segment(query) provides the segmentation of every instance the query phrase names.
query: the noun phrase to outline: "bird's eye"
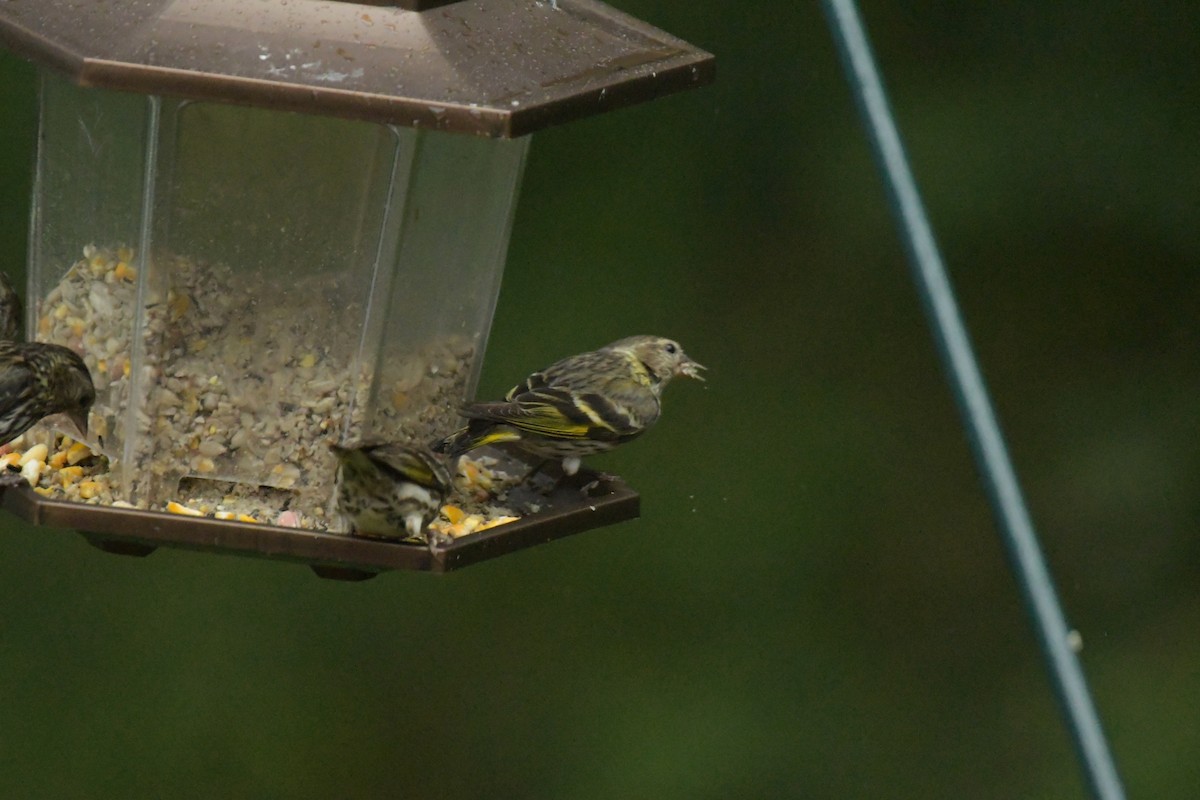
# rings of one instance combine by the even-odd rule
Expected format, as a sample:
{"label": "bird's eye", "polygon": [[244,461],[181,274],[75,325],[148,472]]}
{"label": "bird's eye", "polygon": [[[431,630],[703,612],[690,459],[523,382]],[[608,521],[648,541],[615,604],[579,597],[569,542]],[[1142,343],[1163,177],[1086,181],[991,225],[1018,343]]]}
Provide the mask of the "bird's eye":
{"label": "bird's eye", "polygon": [[665,346],[665,350],[670,354],[675,354],[678,349],[675,343],[667,343]]}

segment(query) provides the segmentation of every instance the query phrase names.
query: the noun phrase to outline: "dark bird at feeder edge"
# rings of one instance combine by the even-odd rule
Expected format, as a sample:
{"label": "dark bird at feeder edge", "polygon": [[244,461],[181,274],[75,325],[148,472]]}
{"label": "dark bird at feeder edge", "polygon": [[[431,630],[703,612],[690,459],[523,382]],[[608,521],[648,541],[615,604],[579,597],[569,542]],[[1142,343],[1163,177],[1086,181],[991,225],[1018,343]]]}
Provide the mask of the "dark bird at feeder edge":
{"label": "dark bird at feeder edge", "polygon": [[27,430],[44,417],[62,412],[75,424],[80,434],[86,434],[88,412],[95,399],[95,391],[89,371],[80,356],[68,348],[54,344],[36,342],[30,343],[2,341],[0,345],[0,444],[6,444]]}
{"label": "dark bird at feeder edge", "polygon": [[329,447],[337,459],[335,499],[339,513],[358,536],[415,541],[428,544],[431,549],[441,542],[434,534],[425,532],[426,527],[436,516],[445,497],[451,491],[451,478],[444,465],[428,450],[396,444],[374,444],[351,448],[330,443]]}
{"label": "dark bird at feeder edge", "polygon": [[8,277],[4,272],[0,271],[0,341],[20,341],[23,337],[24,314],[22,304]]}
{"label": "dark bird at feeder edge", "polygon": [[581,457],[607,451],[642,434],[657,421],[661,413],[661,394],[673,377],[682,376],[703,380],[699,371],[706,368],[689,358],[677,342],[665,338],[644,335],[625,338],[594,351],[567,357],[526,378],[506,394],[503,401],[470,403],[460,412],[469,420],[467,425],[434,445],[434,449],[454,457],[484,445],[507,444],[548,460],[561,458],[563,475],[572,475],[579,469]]}

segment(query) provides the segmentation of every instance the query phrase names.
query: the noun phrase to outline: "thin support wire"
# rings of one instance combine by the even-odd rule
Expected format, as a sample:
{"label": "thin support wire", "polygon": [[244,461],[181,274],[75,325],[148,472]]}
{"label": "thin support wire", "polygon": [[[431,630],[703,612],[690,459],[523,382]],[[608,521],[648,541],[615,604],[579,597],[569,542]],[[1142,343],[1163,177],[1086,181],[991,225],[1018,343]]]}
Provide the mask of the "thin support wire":
{"label": "thin support wire", "polygon": [[822,0],[886,184],[908,253],[915,279],[954,392],[1008,552],[1041,645],[1053,683],[1092,792],[1098,800],[1124,800],[1124,791],[1078,659],[1070,645],[1069,631],[973,351],[886,98],[865,31],[853,0]]}

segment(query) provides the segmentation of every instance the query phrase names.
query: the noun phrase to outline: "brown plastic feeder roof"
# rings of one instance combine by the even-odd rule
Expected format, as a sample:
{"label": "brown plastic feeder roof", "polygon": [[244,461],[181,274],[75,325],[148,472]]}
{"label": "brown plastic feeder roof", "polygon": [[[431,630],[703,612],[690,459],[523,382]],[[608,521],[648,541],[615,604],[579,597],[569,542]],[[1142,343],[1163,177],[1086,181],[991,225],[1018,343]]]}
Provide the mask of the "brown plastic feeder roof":
{"label": "brown plastic feeder roof", "polygon": [[317,0],[0,0],[0,45],[65,73],[80,85],[227,102],[498,137],[521,136],[559,122],[587,116],[710,82],[715,75],[712,55],[594,0],[516,0],[463,0],[441,5],[438,0],[397,0],[367,4]]}

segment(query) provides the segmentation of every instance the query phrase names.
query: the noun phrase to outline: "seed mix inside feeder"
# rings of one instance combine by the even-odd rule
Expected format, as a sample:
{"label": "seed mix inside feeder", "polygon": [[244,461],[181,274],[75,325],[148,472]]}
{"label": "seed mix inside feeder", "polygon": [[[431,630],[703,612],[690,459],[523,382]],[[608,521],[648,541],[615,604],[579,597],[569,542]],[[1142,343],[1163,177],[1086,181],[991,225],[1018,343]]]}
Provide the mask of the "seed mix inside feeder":
{"label": "seed mix inside feeder", "polygon": [[114,7],[99,0],[48,0],[0,7],[0,44],[41,64],[39,137],[27,300],[29,337],[66,345],[83,355],[98,392],[82,442],[54,433],[52,420],[22,437],[6,457],[34,486],[4,491],[3,505],[37,523],[77,528],[108,550],[138,555],[168,545],[300,560],[329,577],[357,578],[394,568],[444,570],[637,514],[637,496],[622,483],[582,473],[547,496],[515,485],[529,465],[497,452],[464,458],[436,527],[453,540],[441,549],[350,537],[333,505],[334,459],[326,444],[383,441],[425,445],[455,428],[459,406],[473,394],[497,296],[529,133],[536,128],[705,83],[712,77],[712,56],[592,0],[463,0],[426,12],[334,2],[264,0],[249,14],[239,4],[157,1]]}

